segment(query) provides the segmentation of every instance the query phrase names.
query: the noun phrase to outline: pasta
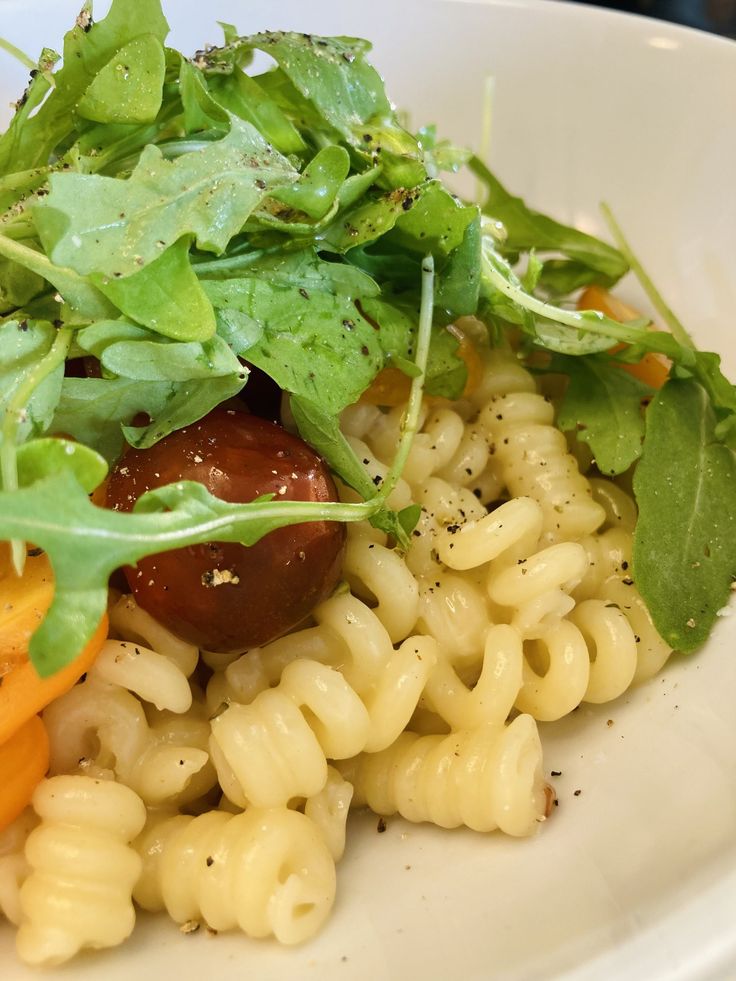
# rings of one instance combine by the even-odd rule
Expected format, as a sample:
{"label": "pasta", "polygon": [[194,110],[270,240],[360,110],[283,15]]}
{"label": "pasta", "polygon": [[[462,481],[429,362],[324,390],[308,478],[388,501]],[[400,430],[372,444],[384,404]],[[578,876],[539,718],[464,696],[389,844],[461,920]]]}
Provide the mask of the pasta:
{"label": "pasta", "polygon": [[[111,610],[112,629],[126,634],[131,640],[107,640],[86,679],[49,706],[43,714],[50,740],[50,770],[51,774],[75,773],[114,778],[137,792],[150,805],[167,801],[181,804],[200,797],[217,782],[207,750],[210,729],[203,703],[195,699],[186,673],[193,673],[199,653],[159,626],[128,597],[121,597]],[[137,643],[134,639],[143,635],[168,653],[160,653]],[[143,704],[151,702],[148,718]]]}
{"label": "pasta", "polygon": [[39,821],[32,807],[27,807],[13,823],[0,833],[0,911],[9,921],[17,926],[21,919],[20,899],[19,894],[21,885],[31,870],[25,854],[25,848],[28,837]]}
{"label": "pasta", "polygon": [[466,730],[458,730],[446,736],[403,733],[390,748],[375,754],[363,754],[341,770],[355,788],[355,804],[367,804],[379,814],[399,813],[408,820],[416,822],[430,821],[446,829],[464,825],[477,831],[490,831],[497,827],[511,835],[529,834],[545,812],[544,784],[541,772],[541,746],[534,721],[528,716],[520,715],[509,726],[487,724]]}
{"label": "pasta", "polygon": [[33,805],[42,822],[28,836],[24,852],[31,871],[19,891],[20,921],[17,937],[17,949],[21,958],[32,965],[57,964],[67,960],[81,949],[110,947],[121,943],[133,929],[135,914],[131,900],[133,887],[140,874],[141,860],[128,844],[142,830],[145,820],[145,807],[134,792],[119,784],[83,776],[58,776],[41,782],[34,795]]}
{"label": "pasta", "polygon": [[202,920],[215,930],[227,930],[237,926],[251,937],[275,936],[283,944],[297,944],[316,932],[330,912],[335,896],[335,871],[333,858],[314,823],[301,813],[284,808],[252,809],[236,815],[214,810],[200,816],[153,814],[137,846],[143,858],[143,870],[135,890],[136,902],[148,911],[164,909],[179,923]]}
{"label": "pasta", "polygon": [[[534,381],[512,356],[488,351],[476,390],[459,404],[426,408],[408,465],[392,496],[398,508],[417,502],[422,512],[406,556],[389,547],[384,533],[364,523],[349,527],[343,572],[346,584],[315,609],[309,622],[263,647],[226,655],[199,652],[156,622],[127,595],[113,597],[110,608],[111,635],[85,679],[45,709],[51,749],[51,778],[98,795],[124,794],[125,827],[96,831],[120,868],[115,902],[126,908],[117,933],[92,915],[89,928],[52,942],[56,921],[47,901],[45,858],[37,844],[69,824],[72,842],[85,822],[79,814],[59,815],[44,788],[36,795],[39,816],[26,812],[0,839],[0,908],[19,928],[19,951],[24,959],[60,960],[80,947],[115,943],[133,927],[129,893],[146,910],[166,909],[179,924],[203,921],[217,931],[238,927],[253,938],[272,935],[284,943],[300,943],[321,927],[335,899],[335,863],[344,855],[348,810],[367,805],[382,816],[397,813],[410,821],[528,835],[548,813],[551,793],[542,776],[542,752],[536,721],[558,720],[582,702],[609,702],[659,669],[671,651],[655,631],[629,573],[635,506],[627,493],[606,479],[585,477],[552,422],[553,405],[536,392]],[[385,477],[403,412],[360,403],[345,412],[344,429],[378,482]],[[141,798],[149,808],[145,829],[129,848],[143,821]]]}

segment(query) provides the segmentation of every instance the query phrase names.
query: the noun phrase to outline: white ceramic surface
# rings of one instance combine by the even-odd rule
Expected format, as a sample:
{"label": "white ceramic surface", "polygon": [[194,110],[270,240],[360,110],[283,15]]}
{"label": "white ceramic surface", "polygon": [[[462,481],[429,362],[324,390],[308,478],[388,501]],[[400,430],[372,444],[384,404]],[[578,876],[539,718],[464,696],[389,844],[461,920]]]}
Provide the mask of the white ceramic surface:
{"label": "white ceramic surface", "polygon": [[[372,981],[462,979],[713,979],[736,978],[736,610],[697,657],[673,660],[660,677],[611,706],[583,708],[565,723],[542,727],[547,770],[562,770],[556,784],[561,804],[536,838],[519,841],[411,826],[394,819],[379,838],[372,817],[352,820],[347,855],[339,869],[338,902],[332,919],[318,939],[294,951],[233,936],[182,935],[164,920],[143,917],[126,949],[80,959],[54,976],[65,981],[216,977],[220,981],[238,978]],[[369,36],[393,98],[419,123],[434,121],[453,139],[478,146],[483,85],[493,75],[495,88],[491,163],[503,179],[535,205],[589,230],[602,231],[597,202],[608,200],[649,270],[702,347],[721,349],[730,376],[736,376],[733,324],[736,301],[736,44],[656,22],[548,0],[338,0],[272,0],[257,5],[247,0],[169,0],[174,43],[189,51],[219,37],[215,19],[234,22],[243,30],[282,28]],[[43,43],[55,45],[76,11],[76,0],[0,0],[0,33],[36,55]],[[39,977],[15,965],[10,931],[0,926],[0,976],[6,981]],[[0,56],[0,91],[4,103],[20,94],[24,72]],[[639,301],[637,288],[624,284],[624,296]]]}

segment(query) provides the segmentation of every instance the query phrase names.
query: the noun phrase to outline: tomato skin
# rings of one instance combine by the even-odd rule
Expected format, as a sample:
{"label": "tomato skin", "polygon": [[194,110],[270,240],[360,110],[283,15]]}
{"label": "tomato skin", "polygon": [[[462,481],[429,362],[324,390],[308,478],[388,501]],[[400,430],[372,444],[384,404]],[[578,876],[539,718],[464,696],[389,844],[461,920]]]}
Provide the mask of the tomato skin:
{"label": "tomato skin", "polygon": [[[126,568],[125,575],[138,603],[160,622],[186,640],[211,651],[233,651],[263,645],[301,622],[321,600],[330,594],[339,579],[345,542],[345,526],[335,522],[312,522],[276,529],[252,546],[215,542],[162,553],[140,560],[136,568]],[[303,441],[269,421],[241,412],[218,408],[197,423],[171,434],[148,450],[129,450],[111,473],[107,494],[107,505],[119,510],[131,510],[138,497],[150,489],[183,479],[200,481],[212,493],[229,502],[247,502],[262,494],[273,493],[277,499],[324,502],[337,499],[336,487],[323,461]]]}

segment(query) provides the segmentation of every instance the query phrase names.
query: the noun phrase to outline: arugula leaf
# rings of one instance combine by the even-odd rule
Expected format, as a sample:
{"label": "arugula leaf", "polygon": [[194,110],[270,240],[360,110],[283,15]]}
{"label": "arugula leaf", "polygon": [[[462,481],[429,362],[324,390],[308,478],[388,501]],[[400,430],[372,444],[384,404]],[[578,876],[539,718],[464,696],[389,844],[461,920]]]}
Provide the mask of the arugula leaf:
{"label": "arugula leaf", "polygon": [[110,279],[98,274],[91,274],[90,279],[105,296],[125,315],[164,336],[183,341],[194,341],[207,339],[215,333],[215,318],[213,309],[192,268],[189,258],[189,239],[184,236],[138,272],[121,279]]}
{"label": "arugula leaf", "polygon": [[44,247],[55,264],[71,267],[81,274],[98,273],[113,279],[137,273],[183,236],[194,235],[199,249],[220,254],[269,190],[295,181],[299,174],[284,157],[277,153],[251,124],[232,118],[230,133],[196,153],[188,153],[168,162],[156,146],[146,146],[129,180],[70,173],[52,174],[49,181],[50,193],[34,208],[34,216]]}
{"label": "arugula leaf", "polygon": [[106,461],[96,452],[80,443],[56,437],[42,437],[23,444],[17,450],[18,483],[20,487],[28,486],[39,480],[56,474],[63,470],[70,471],[85,492],[90,493],[98,487],[106,477],[108,469]]}
{"label": "arugula leaf", "polygon": [[446,139],[438,139],[437,135],[436,126],[432,124],[421,128],[417,134],[417,139],[424,153],[424,160],[429,176],[434,177],[441,171],[456,172],[469,163],[473,155],[468,148],[456,146]]}
{"label": "arugula leaf", "polygon": [[640,513],[634,536],[633,563],[635,580],[660,635],[678,651],[692,652],[707,640],[719,609],[728,603],[731,583],[736,577],[736,454],[715,439],[716,418],[703,388],[691,380],[669,380],[652,401],[646,413],[646,433],[642,457],[634,475],[634,489]]}
{"label": "arugula leaf", "polygon": [[344,212],[326,229],[320,235],[320,245],[326,249],[341,253],[379,239],[394,227],[400,217],[414,205],[418,195],[414,189],[399,188],[375,197],[360,198],[355,205]]}
{"label": "arugula leaf", "polygon": [[481,242],[480,219],[477,217],[466,226],[462,241],[449,255],[444,262],[439,262],[437,268],[437,281],[435,297],[435,309],[444,310],[446,321],[450,322],[458,317],[475,314],[478,306],[481,276],[480,272]]}
{"label": "arugula leaf", "polygon": [[510,194],[479,158],[473,157],[469,164],[471,170],[485,186],[487,196],[482,208],[483,212],[503,224],[506,234],[502,248],[505,253],[513,254],[533,249],[538,252],[550,251],[563,253],[571,261],[567,264],[546,263],[541,275],[541,281],[555,290],[567,292],[584,285],[595,283],[605,286],[613,286],[628,270],[628,264],[618,250],[596,238],[532,210],[521,199]]}
{"label": "arugula leaf", "polygon": [[45,48],[37,66],[33,71],[28,86],[16,104],[15,113],[6,132],[0,136],[0,174],[8,175],[0,186],[0,211],[5,211],[17,200],[23,191],[35,188],[44,178],[45,167],[28,167],[16,162],[22,160],[27,144],[32,146],[32,139],[28,140],[28,122],[46,97],[53,84],[52,69],[59,56]]}
{"label": "arugula leaf", "polygon": [[453,400],[460,398],[465,387],[468,375],[466,363],[458,356],[459,342],[456,336],[447,329],[434,329],[431,337],[425,381],[425,390],[429,395],[447,398]]}
{"label": "arugula leaf", "polygon": [[350,170],[350,162],[348,154],[344,148],[336,146],[328,146],[319,151],[309,163],[300,176],[299,180],[288,186],[276,189],[271,196],[274,200],[280,201],[292,209],[306,213],[309,217],[316,220],[323,219],[331,209],[336,200],[338,193]]}
{"label": "arugula leaf", "polygon": [[617,341],[637,345],[643,350],[658,351],[689,366],[696,365],[695,353],[679,344],[671,335],[661,331],[648,331],[645,322],[620,323],[595,310],[579,311],[564,309],[528,293],[508,262],[498,253],[492,240],[485,236],[482,246],[481,271],[481,291],[483,299],[491,308],[512,323],[517,323],[543,347],[554,352],[577,355],[590,354],[609,349]]}
{"label": "arugula leaf", "polygon": [[122,340],[106,347],[101,356],[101,363],[107,371],[128,378],[144,381],[183,381],[233,376],[242,382],[246,379],[247,373],[225,342],[220,337],[216,336],[202,343],[190,342],[162,343],[156,340]]}
{"label": "arugula leaf", "polygon": [[610,476],[623,473],[641,456],[644,433],[644,417],[641,402],[652,390],[608,358],[592,356],[582,358],[556,356],[550,366],[552,371],[560,371],[570,378],[558,414],[557,423],[562,430],[575,432],[578,439],[588,443],[600,472]]}
{"label": "arugula leaf", "polygon": [[340,429],[338,417],[328,411],[318,402],[293,395],[290,401],[291,409],[301,437],[326,459],[330,467],[346,484],[354,489],[366,500],[375,493],[375,486],[370,476]]}
{"label": "arugula leaf", "polygon": [[[51,349],[57,333],[52,324],[35,321],[20,321],[12,320],[0,325],[0,415],[5,416],[19,387],[35,367]],[[49,426],[60,396],[63,362],[37,386],[25,404],[15,432],[15,441],[20,443],[45,431]]]}
{"label": "arugula leaf", "polygon": [[84,278],[72,270],[55,265],[41,252],[0,234],[0,255],[12,261],[49,282],[59,293],[59,304],[66,303],[71,314],[81,320],[92,320],[115,315],[115,309],[101,292]]}
{"label": "arugula leaf", "polygon": [[144,34],[130,41],[118,50],[113,58],[100,69],[77,104],[77,112],[86,119],[103,123],[147,123],[155,119],[161,106],[165,67],[164,51],[161,41],[152,34]]}
{"label": "arugula leaf", "polygon": [[321,403],[328,412],[336,413],[359,397],[384,364],[384,349],[380,333],[361,314],[353,298],[303,286],[274,286],[257,277],[244,277],[225,281],[204,281],[205,290],[221,317],[226,312],[228,339],[236,353],[269,374],[283,390]]}
{"label": "arugula leaf", "polygon": [[9,312],[23,306],[44,289],[44,280],[34,272],[8,259],[0,258],[0,313]]}
{"label": "arugula leaf", "polygon": [[437,180],[430,180],[415,190],[413,202],[410,208],[402,208],[406,212],[398,217],[393,238],[405,246],[423,254],[430,252],[439,256],[446,256],[462,244],[469,225],[479,220],[478,206],[463,204]]}
{"label": "arugula leaf", "polygon": [[237,68],[230,75],[208,75],[207,84],[212,97],[229,112],[251,123],[283,154],[297,154],[306,150],[306,145],[298,130],[280,107],[255,80]]}
{"label": "arugula leaf", "polygon": [[[7,387],[0,400],[0,473],[3,489],[14,492],[19,486],[17,458],[17,445],[32,435],[42,431],[48,425],[53,407],[58,400],[58,386],[71,343],[72,333],[69,328],[56,329],[50,337],[41,336],[48,325],[39,323],[26,343],[11,331],[15,325],[21,334],[29,330],[28,322],[10,323],[11,335],[4,338],[11,362],[6,378]],[[10,544],[13,567],[17,575],[22,575],[25,559],[25,551],[22,540],[12,539]],[[30,352],[35,356],[28,358]]]}
{"label": "arugula leaf", "polygon": [[339,215],[335,222],[320,235],[320,245],[343,252],[376,240],[393,231],[391,240],[422,255],[428,250],[446,256],[462,244],[468,226],[477,219],[477,207],[461,205],[438,181],[433,180],[412,188],[398,188],[377,197],[361,199],[354,207]]}
{"label": "arugula leaf", "polygon": [[359,397],[385,362],[388,352],[401,350],[404,355],[410,339],[406,324],[414,325],[399,313],[374,304],[377,287],[372,279],[353,266],[319,259],[311,249],[296,253],[266,257],[254,263],[245,276],[223,280],[203,280],[203,287],[218,313],[218,331],[235,353],[267,372],[285,391],[322,404],[327,411],[335,414]]}
{"label": "arugula leaf", "polygon": [[[324,457],[330,467],[346,484],[354,489],[366,500],[375,499],[376,482],[369,474],[340,429],[338,420],[325,411],[317,404],[294,396],[289,402],[301,436]],[[421,515],[421,506],[412,504],[396,512],[385,508],[367,516],[372,525],[385,533],[398,548],[405,552],[410,547],[411,535]]]}
{"label": "arugula leaf", "polygon": [[381,503],[353,504],[258,500],[247,504],[229,504],[210,495],[202,485],[187,481],[163,487],[142,496],[131,514],[95,507],[69,467],[18,491],[0,491],[0,538],[16,538],[34,543],[48,552],[56,583],[52,605],[30,641],[30,657],[41,677],[48,676],[73,659],[89,640],[106,607],[108,578],[117,567],[133,564],[143,556],[212,540],[253,544],[270,531],[289,524],[320,520],[360,521],[380,509]]}
{"label": "arugula leaf", "polygon": [[184,112],[184,129],[187,134],[201,131],[226,134],[230,127],[229,116],[221,104],[210,94],[207,83],[202,73],[190,62],[177,52],[169,50],[166,54],[172,62],[176,61],[178,70],[179,92]]}
{"label": "arugula leaf", "polygon": [[[52,153],[74,127],[76,106],[96,77],[121,48],[141,35],[151,35],[163,43],[168,33],[168,25],[162,13],[160,0],[137,0],[135,16],[131,17],[129,4],[124,0],[113,0],[108,16],[84,30],[91,19],[91,5],[87,2],[74,27],[65,36],[62,67],[53,77],[54,88],[35,114],[28,114],[15,129],[12,139],[0,141],[0,172],[8,173],[47,164]],[[36,106],[40,100],[34,91]]]}
{"label": "arugula leaf", "polygon": [[[384,176],[392,187],[413,187],[426,177],[421,150],[416,140],[398,124],[380,77],[363,56],[371,49],[367,41],[351,38],[328,38],[290,32],[266,32],[231,42],[230,48],[258,48],[274,59],[299,95],[316,110],[318,119],[341,136],[366,162],[373,162],[380,155]],[[212,61],[222,56],[222,49],[216,49],[208,55]]]}
{"label": "arugula leaf", "polygon": [[[143,381],[121,377],[111,379],[97,378],[65,378],[62,384],[61,395],[50,429],[55,433],[65,433],[93,448],[110,462],[114,462],[120,455],[126,441],[141,449],[151,446],[170,432],[197,421],[222,402],[236,394],[244,385],[243,373],[181,382],[165,381]],[[133,426],[133,421],[139,413],[144,413],[151,419],[147,425]]]}

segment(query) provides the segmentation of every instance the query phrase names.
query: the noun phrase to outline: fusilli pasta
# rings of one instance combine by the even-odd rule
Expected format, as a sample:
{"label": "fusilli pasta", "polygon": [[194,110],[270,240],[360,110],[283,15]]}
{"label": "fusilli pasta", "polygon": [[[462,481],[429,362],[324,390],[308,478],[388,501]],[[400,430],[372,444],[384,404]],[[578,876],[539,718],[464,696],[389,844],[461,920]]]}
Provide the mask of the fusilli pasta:
{"label": "fusilli pasta", "polygon": [[25,847],[25,855],[31,870],[20,889],[20,923],[17,935],[17,948],[22,959],[31,964],[57,964],[70,958],[81,949],[109,947],[121,943],[132,931],[135,919],[131,896],[141,868],[141,860],[128,844],[145,826],[145,808],[139,797],[128,788],[110,781],[98,780],[83,776],[58,776],[41,782],[34,795],[33,806],[42,822],[30,833]]}
{"label": "fusilli pasta", "polygon": [[332,909],[336,886],[334,860],[317,827],[304,814],[284,808],[259,809],[253,808],[236,815],[216,810],[198,816],[151,814],[148,825],[136,845],[143,858],[143,871],[134,892],[137,903],[147,910],[165,909],[179,923],[202,920],[217,931],[238,927],[251,937],[275,936],[283,944],[299,943],[316,933]]}

